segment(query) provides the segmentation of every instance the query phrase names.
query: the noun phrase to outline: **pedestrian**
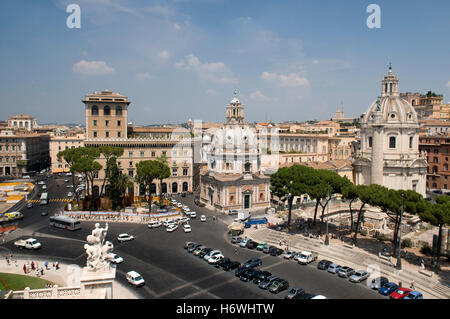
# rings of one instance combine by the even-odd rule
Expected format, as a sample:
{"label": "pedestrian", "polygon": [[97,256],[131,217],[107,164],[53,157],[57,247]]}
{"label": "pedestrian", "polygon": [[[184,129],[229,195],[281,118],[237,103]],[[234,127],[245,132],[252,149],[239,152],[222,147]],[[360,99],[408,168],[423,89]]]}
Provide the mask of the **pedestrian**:
{"label": "pedestrian", "polygon": [[412,280],[410,286],[411,289],[414,290],[415,290],[415,282],[416,281]]}
{"label": "pedestrian", "polygon": [[31,263],[31,269],[34,270],[35,270],[35,265],[33,260]]}
{"label": "pedestrian", "polygon": [[48,261],[45,261],[44,265],[46,269],[47,271],[48,269]]}
{"label": "pedestrian", "polygon": [[40,271],[36,270],[36,276],[39,277],[39,272]]}
{"label": "pedestrian", "polygon": [[402,287],[402,283],[403,282],[399,281],[399,285],[398,286],[399,288]]}
{"label": "pedestrian", "polygon": [[10,263],[10,259],[9,258],[5,259],[7,260],[7,264],[9,267]]}
{"label": "pedestrian", "polygon": [[423,258],[421,261],[421,265],[420,266],[422,270],[425,270],[425,264]]}
{"label": "pedestrian", "polygon": [[44,274],[44,269],[42,266],[40,269],[41,276],[45,275]]}
{"label": "pedestrian", "polygon": [[27,272],[27,268],[26,264],[24,264],[23,268],[25,275]]}
{"label": "pedestrian", "polygon": [[59,268],[59,262],[56,262],[56,270],[60,269]]}

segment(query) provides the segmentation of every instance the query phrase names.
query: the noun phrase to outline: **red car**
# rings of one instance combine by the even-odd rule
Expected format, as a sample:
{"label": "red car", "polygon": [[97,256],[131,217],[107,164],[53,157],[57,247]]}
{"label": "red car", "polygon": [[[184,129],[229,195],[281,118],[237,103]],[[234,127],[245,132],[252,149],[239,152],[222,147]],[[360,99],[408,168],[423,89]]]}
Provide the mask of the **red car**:
{"label": "red car", "polygon": [[407,288],[400,287],[402,288],[399,288],[390,294],[390,298],[393,299],[402,299],[408,295],[414,290]]}

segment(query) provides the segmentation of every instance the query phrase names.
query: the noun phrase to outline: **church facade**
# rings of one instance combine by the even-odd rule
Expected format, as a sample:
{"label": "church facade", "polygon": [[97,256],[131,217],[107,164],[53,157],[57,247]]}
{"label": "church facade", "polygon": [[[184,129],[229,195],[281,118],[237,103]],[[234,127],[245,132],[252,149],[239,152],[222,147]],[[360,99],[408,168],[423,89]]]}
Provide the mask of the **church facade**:
{"label": "church facade", "polygon": [[226,123],[215,132],[206,151],[207,169],[200,177],[200,201],[223,212],[236,209],[256,210],[270,206],[270,178],[261,173],[261,155],[258,145],[256,131],[254,127],[244,122],[244,109],[236,95],[228,106],[226,112]]}
{"label": "church facade", "polygon": [[399,81],[397,76],[392,73],[392,67],[382,81],[382,94],[369,108],[363,115],[361,122],[360,143],[360,148],[353,163],[355,184],[377,184],[394,189],[414,190],[425,197],[426,191],[426,180],[427,168],[426,155],[419,152],[419,127],[418,116],[414,108],[405,100],[399,96]]}

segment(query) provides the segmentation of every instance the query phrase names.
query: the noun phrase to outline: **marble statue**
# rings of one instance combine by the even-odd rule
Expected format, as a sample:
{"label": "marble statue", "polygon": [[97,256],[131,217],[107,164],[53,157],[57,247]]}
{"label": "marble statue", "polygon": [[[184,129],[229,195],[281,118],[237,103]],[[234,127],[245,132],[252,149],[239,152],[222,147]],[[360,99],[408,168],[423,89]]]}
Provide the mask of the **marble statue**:
{"label": "marble statue", "polygon": [[88,235],[86,239],[88,243],[84,245],[87,255],[87,266],[88,270],[92,271],[96,271],[104,268],[109,266],[109,258],[112,257],[111,253],[114,247],[112,243],[108,241],[105,242],[105,240],[108,228],[107,222],[105,228],[101,228],[99,223],[96,223],[94,229],[90,235]]}

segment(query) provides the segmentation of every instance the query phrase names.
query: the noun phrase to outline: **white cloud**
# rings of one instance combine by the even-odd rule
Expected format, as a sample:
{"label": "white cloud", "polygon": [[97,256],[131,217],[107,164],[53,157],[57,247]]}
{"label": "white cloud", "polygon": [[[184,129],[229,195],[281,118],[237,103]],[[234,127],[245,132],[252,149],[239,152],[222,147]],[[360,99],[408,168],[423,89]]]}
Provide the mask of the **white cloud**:
{"label": "white cloud", "polygon": [[190,55],[185,56],[184,60],[178,62],[174,65],[178,69],[189,70],[193,71],[197,73],[201,79],[211,81],[216,83],[225,84],[237,84],[237,79],[233,78],[231,71],[227,68],[223,62],[202,63],[199,58],[192,54],[188,54]]}
{"label": "white cloud", "polygon": [[82,74],[87,75],[101,75],[113,73],[115,72],[115,69],[109,66],[103,61],[89,61],[83,60],[74,64],[73,68],[73,72]]}
{"label": "white cloud", "polygon": [[309,86],[309,80],[294,73],[290,73],[286,75],[266,72],[263,72],[261,76],[262,79],[266,81],[275,82],[278,86],[283,87],[300,87]]}
{"label": "white cloud", "polygon": [[162,50],[164,51],[161,51],[157,54],[159,58],[164,59],[168,59],[170,57],[170,53],[166,50]]}
{"label": "white cloud", "polygon": [[175,23],[174,26],[175,29],[177,30],[181,30],[181,26],[179,24]]}
{"label": "white cloud", "polygon": [[139,73],[135,75],[137,76],[136,77],[141,80],[143,80],[151,78],[151,75],[148,73]]}
{"label": "white cloud", "polygon": [[249,98],[250,100],[262,102],[267,101],[270,99],[258,90],[249,95]]}

